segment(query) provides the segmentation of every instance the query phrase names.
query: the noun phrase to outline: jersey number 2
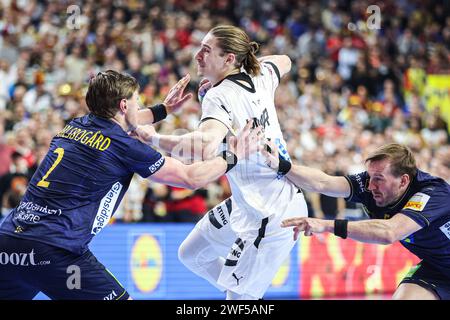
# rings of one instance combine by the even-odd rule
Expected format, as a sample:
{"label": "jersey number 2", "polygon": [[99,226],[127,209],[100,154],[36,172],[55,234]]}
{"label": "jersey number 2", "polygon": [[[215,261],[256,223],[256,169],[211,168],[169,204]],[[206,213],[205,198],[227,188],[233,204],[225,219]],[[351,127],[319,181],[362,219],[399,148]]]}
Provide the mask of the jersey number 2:
{"label": "jersey number 2", "polygon": [[37,186],[42,187],[48,188],[50,183],[51,182],[46,181],[46,180],[50,174],[56,167],[60,162],[62,159],[64,155],[64,149],[62,148],[58,148],[53,152],[58,154],[56,161],[54,163],[51,167],[43,177],[37,184]]}

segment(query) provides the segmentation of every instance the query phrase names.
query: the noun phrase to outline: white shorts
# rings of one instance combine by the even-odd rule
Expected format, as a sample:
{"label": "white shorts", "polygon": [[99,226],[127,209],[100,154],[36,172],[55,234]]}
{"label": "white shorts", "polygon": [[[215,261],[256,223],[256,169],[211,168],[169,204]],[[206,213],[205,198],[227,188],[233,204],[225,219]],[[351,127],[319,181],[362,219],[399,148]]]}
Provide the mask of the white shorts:
{"label": "white shorts", "polygon": [[259,230],[240,233],[236,233],[231,229],[230,215],[239,210],[232,197],[219,204],[207,213],[197,224],[195,228],[199,229],[203,237],[209,241],[214,249],[222,256],[227,258],[218,280],[218,284],[223,287],[238,294],[246,294],[258,298],[262,298],[279,268],[288,256],[294,244],[292,228],[280,228],[281,221],[289,217],[302,216],[307,216],[307,207],[302,193],[297,193],[284,211],[270,216],[261,220]]}

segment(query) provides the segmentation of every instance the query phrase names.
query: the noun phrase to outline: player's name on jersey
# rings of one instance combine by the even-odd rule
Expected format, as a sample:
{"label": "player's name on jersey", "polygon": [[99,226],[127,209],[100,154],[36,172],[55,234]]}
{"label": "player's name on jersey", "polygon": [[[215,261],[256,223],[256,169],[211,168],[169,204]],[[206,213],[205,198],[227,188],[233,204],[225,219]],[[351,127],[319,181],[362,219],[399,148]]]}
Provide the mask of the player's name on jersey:
{"label": "player's name on jersey", "polygon": [[83,129],[69,125],[66,125],[63,130],[56,135],[56,137],[66,138],[73,140],[90,147],[101,151],[105,151],[109,147],[111,143],[111,139],[103,135],[101,131],[94,132]]}

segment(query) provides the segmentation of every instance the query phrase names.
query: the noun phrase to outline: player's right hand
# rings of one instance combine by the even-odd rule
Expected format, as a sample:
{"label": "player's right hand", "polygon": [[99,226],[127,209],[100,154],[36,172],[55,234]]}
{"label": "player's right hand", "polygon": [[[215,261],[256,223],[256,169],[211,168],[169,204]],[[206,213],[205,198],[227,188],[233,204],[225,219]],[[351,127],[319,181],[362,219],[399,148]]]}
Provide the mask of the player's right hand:
{"label": "player's right hand", "polygon": [[145,143],[154,145],[153,141],[156,136],[158,135],[153,125],[140,125],[133,131],[133,135],[137,136],[139,139]]}
{"label": "player's right hand", "polygon": [[334,227],[333,220],[327,220],[305,217],[296,217],[292,218],[286,219],[282,221],[281,227],[285,228],[286,227],[293,227],[294,236],[294,241],[296,241],[300,232],[303,231],[305,236],[311,236],[316,233],[332,232]]}

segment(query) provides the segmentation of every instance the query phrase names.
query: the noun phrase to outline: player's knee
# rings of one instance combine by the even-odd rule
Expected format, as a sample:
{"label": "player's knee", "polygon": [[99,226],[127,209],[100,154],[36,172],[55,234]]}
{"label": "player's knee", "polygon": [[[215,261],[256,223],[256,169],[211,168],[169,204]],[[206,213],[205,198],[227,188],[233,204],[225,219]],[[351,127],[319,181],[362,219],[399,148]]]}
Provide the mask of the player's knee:
{"label": "player's knee", "polygon": [[401,283],[395,292],[392,298],[394,300],[439,300],[439,297],[433,290],[425,288],[417,284],[413,283]]}
{"label": "player's knee", "polygon": [[191,244],[185,240],[186,241],[183,241],[178,250],[178,258],[180,262],[184,264],[188,268],[194,264],[195,260],[193,249]]}
{"label": "player's knee", "polygon": [[197,236],[198,237],[189,237],[183,241],[178,250],[178,257],[179,261],[183,263],[186,267],[193,271],[208,264],[213,260],[217,259],[217,255],[211,254],[214,250],[210,246],[207,241],[202,238]]}

